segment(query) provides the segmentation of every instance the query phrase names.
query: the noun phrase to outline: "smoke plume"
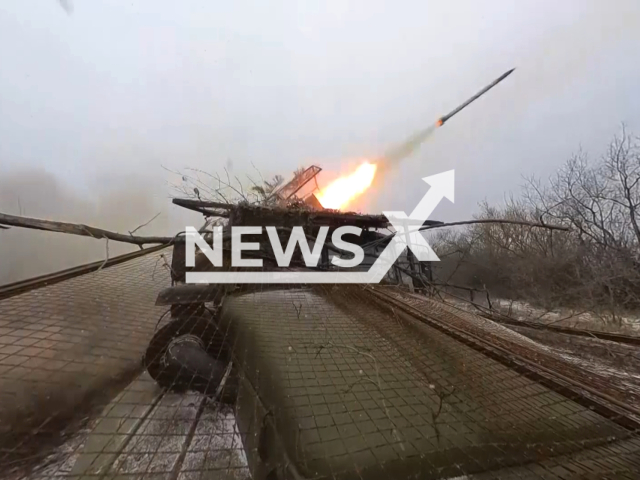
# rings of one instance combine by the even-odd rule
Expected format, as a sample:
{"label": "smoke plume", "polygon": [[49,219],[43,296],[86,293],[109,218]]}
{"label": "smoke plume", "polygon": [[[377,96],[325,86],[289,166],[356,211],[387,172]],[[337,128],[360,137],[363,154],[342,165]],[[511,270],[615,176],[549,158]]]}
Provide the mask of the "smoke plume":
{"label": "smoke plume", "polygon": [[[84,194],[76,187],[68,185],[51,173],[39,170],[23,170],[0,174],[0,212],[44,219],[81,223],[123,233],[130,231],[159,214],[149,225],[137,231],[135,235],[172,235],[184,229],[185,225],[196,224],[203,221],[186,212],[171,205],[168,193],[161,180],[131,176],[107,186],[101,186],[101,182],[89,189],[90,193]],[[12,227],[8,230],[0,229],[0,285],[107,258],[106,241],[57,233]],[[109,241],[109,257],[137,250],[137,246]]]}

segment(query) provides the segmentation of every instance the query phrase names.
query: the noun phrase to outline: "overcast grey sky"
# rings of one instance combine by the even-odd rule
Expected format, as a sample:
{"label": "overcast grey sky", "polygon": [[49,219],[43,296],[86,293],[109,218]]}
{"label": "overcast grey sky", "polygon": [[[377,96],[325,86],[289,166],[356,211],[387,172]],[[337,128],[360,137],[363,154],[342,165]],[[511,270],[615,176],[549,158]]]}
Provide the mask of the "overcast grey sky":
{"label": "overcast grey sky", "polygon": [[[99,223],[98,208],[115,191],[145,198],[148,206],[119,215],[105,215],[106,226],[131,229],[161,208],[167,215],[154,229],[175,228],[194,219],[168,207],[165,166],[176,169],[193,167],[216,172],[230,161],[236,174],[250,173],[252,161],[266,176],[314,163],[334,174],[361,158],[371,158],[429,124],[511,67],[518,68],[506,81],[445,125],[375,192],[358,204],[365,210],[411,210],[427,188],[419,178],[456,168],[456,204],[438,209],[439,218],[468,219],[481,199],[499,201],[506,191],[518,189],[522,174],[550,175],[579,146],[598,154],[624,120],[632,130],[640,131],[640,3],[636,0],[473,0],[258,2],[72,0],[74,11],[68,16],[56,0],[15,0],[0,3],[0,190],[0,211],[17,213],[16,197],[30,204],[28,214]],[[0,235],[0,257],[9,249],[9,234]],[[59,193],[44,197],[36,177]]]}

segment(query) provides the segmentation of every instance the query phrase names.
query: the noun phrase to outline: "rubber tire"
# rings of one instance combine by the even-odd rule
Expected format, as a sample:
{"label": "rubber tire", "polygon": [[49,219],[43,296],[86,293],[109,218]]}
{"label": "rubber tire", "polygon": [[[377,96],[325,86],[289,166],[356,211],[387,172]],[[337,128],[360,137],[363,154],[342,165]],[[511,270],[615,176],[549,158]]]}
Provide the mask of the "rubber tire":
{"label": "rubber tire", "polygon": [[[194,390],[209,396],[215,395],[219,384],[207,378],[185,374],[179,365],[164,364],[163,360],[167,350],[173,340],[178,337],[187,334],[195,336],[201,339],[208,354],[219,362],[223,372],[231,358],[231,356],[225,343],[224,335],[210,318],[210,314],[202,314],[175,318],[157,331],[152,338],[143,357],[143,365],[153,379],[164,389],[182,394],[188,390]],[[232,372],[226,383],[221,395],[220,401],[231,404],[235,403],[237,392],[237,376]]]}

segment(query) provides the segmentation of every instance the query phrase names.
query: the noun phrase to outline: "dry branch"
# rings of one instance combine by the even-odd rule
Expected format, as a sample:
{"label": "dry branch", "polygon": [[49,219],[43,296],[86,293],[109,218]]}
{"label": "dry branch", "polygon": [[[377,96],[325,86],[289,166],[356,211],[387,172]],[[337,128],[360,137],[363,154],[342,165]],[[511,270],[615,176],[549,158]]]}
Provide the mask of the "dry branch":
{"label": "dry branch", "polygon": [[172,242],[175,237],[148,237],[136,236],[112,232],[102,229],[81,224],[53,221],[12,215],[0,213],[0,225],[6,225],[25,228],[69,234],[90,237],[98,239],[106,239],[114,241],[138,245],[151,244],[168,244]]}
{"label": "dry branch", "polygon": [[475,224],[507,224],[527,226],[539,228],[544,228],[554,230],[569,231],[570,227],[550,224],[517,220],[499,219],[479,219],[475,220],[461,221],[456,222],[442,223],[435,225],[424,226],[419,229],[421,231],[445,227]]}
{"label": "dry branch", "polygon": [[106,242],[106,254],[104,262],[101,264],[97,271],[99,271],[108,263],[110,254],[109,253],[109,238],[105,238]]}
{"label": "dry branch", "polygon": [[[477,224],[509,224],[533,227],[538,228],[543,228],[553,230],[559,230],[566,231],[570,230],[568,227],[550,224],[525,221],[504,219],[478,219],[472,220],[454,222],[440,223],[433,225],[424,225],[416,230],[422,231],[446,227]],[[366,248],[381,244],[396,235],[396,231],[380,239],[365,244],[362,248]]]}
{"label": "dry branch", "polygon": [[128,232],[132,237],[134,233],[140,229],[148,225],[159,216],[161,215],[161,212],[160,212],[155,215],[155,216],[145,223],[142,224],[135,228],[134,230]]}
{"label": "dry branch", "polygon": [[226,212],[211,210],[203,206],[203,204],[208,204],[223,205],[224,207],[219,206],[215,208],[224,208],[228,211],[232,205],[223,204],[216,202],[208,202],[185,199],[174,198],[172,201],[175,205],[197,212],[209,217],[220,217],[224,218],[230,215]]}
{"label": "dry branch", "polygon": [[221,202],[211,201],[196,200],[183,198],[173,198],[172,201],[173,204],[186,208],[215,208],[227,210],[231,210],[235,205],[231,203],[225,203]]}
{"label": "dry branch", "polygon": [[[132,237],[135,232],[144,227],[148,225],[159,216],[161,215],[161,211],[155,215],[155,216],[145,223],[142,224],[137,227],[133,230],[128,232]],[[107,240],[107,259],[108,257],[108,238]],[[143,249],[143,245],[138,245],[141,250]]]}

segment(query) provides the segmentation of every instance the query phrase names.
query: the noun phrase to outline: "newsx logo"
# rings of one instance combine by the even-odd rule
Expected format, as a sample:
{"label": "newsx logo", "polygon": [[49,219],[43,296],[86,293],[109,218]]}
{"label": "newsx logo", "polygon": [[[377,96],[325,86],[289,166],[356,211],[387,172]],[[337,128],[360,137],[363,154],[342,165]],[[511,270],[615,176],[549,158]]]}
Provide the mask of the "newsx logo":
{"label": "newsx logo", "polygon": [[[440,261],[418,229],[444,197],[454,202],[454,169],[439,174],[423,178],[430,188],[409,216],[404,212],[383,211],[396,232],[368,271],[342,271],[338,269],[325,271],[250,271],[186,272],[186,283],[379,283],[405,249],[409,247],[419,261]],[[285,248],[281,243],[275,226],[266,226],[266,230],[278,267],[289,267],[296,245],[300,248],[306,267],[317,267],[327,238],[329,227],[320,227],[318,234],[311,247],[302,227],[294,227]],[[186,267],[195,267],[195,250],[196,244],[214,267],[223,267],[223,227],[219,226],[213,228],[212,247],[194,227],[185,227]],[[242,242],[242,235],[259,235],[263,233],[263,226],[233,226],[230,232],[231,244],[231,266],[239,268],[261,268],[264,262],[259,258],[242,258],[242,251],[255,251],[260,249],[259,242]],[[331,256],[330,261],[335,267],[350,268],[360,265],[364,259],[365,253],[361,246],[344,240],[343,236],[349,234],[360,236],[363,230],[354,226],[342,226],[333,231],[331,238],[333,245],[342,251],[351,253],[354,257],[346,259],[336,255]]]}
{"label": "newsx logo", "polygon": [[[328,226],[321,226],[311,248],[302,226],[293,227],[285,249],[283,249],[276,227],[272,226],[265,227],[278,267],[289,267],[297,244],[299,245],[306,267],[317,267],[329,230]],[[187,250],[186,267],[195,267],[195,246],[197,245],[214,267],[223,267],[223,226],[216,226],[213,230],[213,249],[194,227],[186,227],[186,246]],[[242,251],[256,251],[260,249],[260,242],[243,242],[242,235],[261,235],[264,227],[256,226],[236,226],[231,228],[231,266],[235,267],[254,268],[263,266],[263,258],[242,258]],[[330,259],[333,265],[343,268],[350,268],[361,264],[364,258],[364,251],[359,245],[348,242],[343,239],[343,235],[349,234],[360,236],[363,229],[352,226],[342,226],[333,231],[331,238],[332,244],[339,249],[353,254],[353,258],[346,260],[334,254]]]}

